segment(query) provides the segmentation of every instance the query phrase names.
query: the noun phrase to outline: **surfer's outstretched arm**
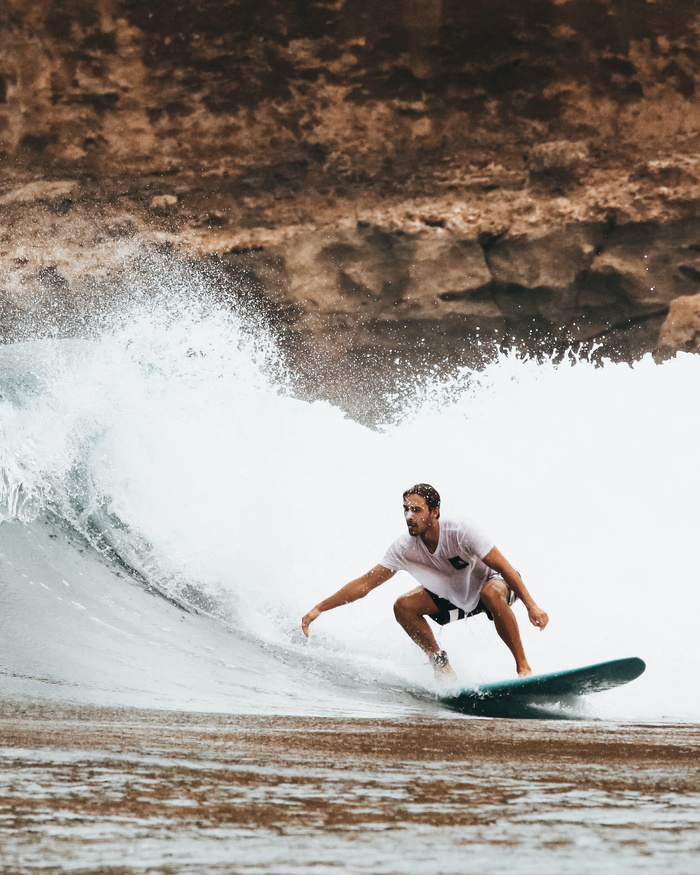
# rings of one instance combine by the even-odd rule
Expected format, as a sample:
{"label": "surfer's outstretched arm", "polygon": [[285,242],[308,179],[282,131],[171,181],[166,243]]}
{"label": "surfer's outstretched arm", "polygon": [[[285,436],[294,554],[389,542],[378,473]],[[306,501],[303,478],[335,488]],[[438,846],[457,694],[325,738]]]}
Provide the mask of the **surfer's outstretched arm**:
{"label": "surfer's outstretched arm", "polygon": [[362,598],[374,589],[394,576],[396,572],[381,565],[377,565],[360,577],[348,583],[335,593],[312,608],[302,619],[302,630],[307,637],[309,636],[309,626],[321,613],[352,602]]}

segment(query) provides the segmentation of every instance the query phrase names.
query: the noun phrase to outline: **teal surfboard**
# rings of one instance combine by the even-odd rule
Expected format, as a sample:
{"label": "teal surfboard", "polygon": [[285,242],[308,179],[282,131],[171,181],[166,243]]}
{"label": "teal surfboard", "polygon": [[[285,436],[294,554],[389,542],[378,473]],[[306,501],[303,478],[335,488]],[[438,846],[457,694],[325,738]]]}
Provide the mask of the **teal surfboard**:
{"label": "teal surfboard", "polygon": [[443,704],[455,711],[482,716],[523,717],[552,716],[546,709],[551,706],[569,702],[581,696],[612,689],[635,679],[643,673],[646,667],[642,658],[630,657],[563,671],[486,684],[470,689],[464,689],[441,699]]}

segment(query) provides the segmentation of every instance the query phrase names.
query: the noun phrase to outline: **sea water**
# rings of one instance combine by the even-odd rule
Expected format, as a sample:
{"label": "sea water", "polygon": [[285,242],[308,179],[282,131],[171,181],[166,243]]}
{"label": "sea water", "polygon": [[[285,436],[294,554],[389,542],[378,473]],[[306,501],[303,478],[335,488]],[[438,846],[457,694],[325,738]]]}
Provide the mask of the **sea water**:
{"label": "sea water", "polygon": [[[487,529],[551,619],[544,633],[529,625],[523,605],[515,605],[530,663],[545,672],[632,655],[646,659],[648,671],[632,685],[589,699],[581,715],[621,720],[700,720],[697,678],[700,668],[697,512],[700,357],[681,354],[664,363],[594,364],[571,354],[556,360],[529,359],[507,350],[484,369],[416,373],[395,396],[366,401],[387,414],[374,428],[359,424],[327,402],[301,400],[267,329],[250,311],[237,311],[180,272],[161,294],[136,296],[100,316],[87,337],[30,339],[0,348],[0,632],[3,643],[0,689],[5,695],[245,713],[387,714],[439,709],[426,659],[393,620],[392,601],[416,584],[403,572],[361,601],[320,616],[304,639],[299,619],[313,605],[380,561],[388,544],[403,531],[401,492],[416,481],[430,482],[442,493],[444,516],[466,515]],[[465,685],[514,676],[512,658],[483,615],[437,633]]]}

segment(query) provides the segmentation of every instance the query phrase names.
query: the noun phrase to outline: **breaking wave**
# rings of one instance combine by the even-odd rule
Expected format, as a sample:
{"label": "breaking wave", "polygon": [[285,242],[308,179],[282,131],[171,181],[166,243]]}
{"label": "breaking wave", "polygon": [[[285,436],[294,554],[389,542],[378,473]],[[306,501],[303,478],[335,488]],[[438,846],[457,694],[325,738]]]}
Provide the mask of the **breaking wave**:
{"label": "breaking wave", "polygon": [[[695,626],[698,613],[696,506],[700,486],[695,446],[700,414],[695,398],[700,377],[700,358],[684,354],[659,365],[647,357],[636,365],[530,360],[505,352],[485,369],[419,377],[399,397],[385,398],[386,424],[370,430],[329,403],[296,398],[283,359],[262,320],[226,305],[182,274],[176,287],[119,308],[86,338],[29,340],[0,348],[0,585],[7,608],[0,621],[6,648],[0,683],[6,694],[167,707],[255,712],[371,714],[436,708],[426,661],[392,619],[391,602],[413,583],[402,575],[361,602],[321,616],[308,643],[299,633],[299,618],[311,605],[379,561],[386,546],[403,528],[399,497],[407,484],[420,480],[434,483],[443,495],[443,513],[479,518],[521,573],[552,621],[543,635],[529,626],[521,606],[519,615],[531,664],[542,672],[635,654],[647,660],[648,672],[631,686],[590,699],[583,714],[614,719],[700,721],[700,705],[694,696],[700,660]],[[439,633],[465,683],[512,676],[510,657],[483,616]]]}

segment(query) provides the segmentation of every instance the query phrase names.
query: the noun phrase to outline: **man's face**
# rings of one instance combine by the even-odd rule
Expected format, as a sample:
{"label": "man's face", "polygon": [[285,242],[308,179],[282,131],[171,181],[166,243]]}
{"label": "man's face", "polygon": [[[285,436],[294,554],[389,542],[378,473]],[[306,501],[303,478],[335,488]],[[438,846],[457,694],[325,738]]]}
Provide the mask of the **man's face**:
{"label": "man's face", "polygon": [[415,537],[419,537],[426,533],[438,518],[439,508],[429,509],[426,499],[420,495],[410,494],[403,499],[404,516],[407,524],[409,535]]}

